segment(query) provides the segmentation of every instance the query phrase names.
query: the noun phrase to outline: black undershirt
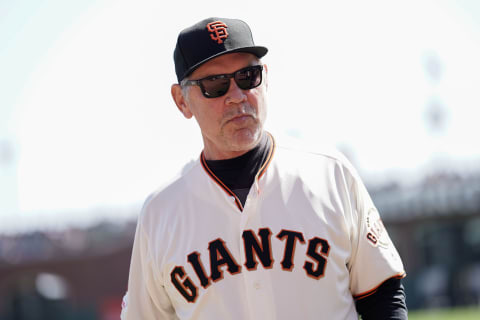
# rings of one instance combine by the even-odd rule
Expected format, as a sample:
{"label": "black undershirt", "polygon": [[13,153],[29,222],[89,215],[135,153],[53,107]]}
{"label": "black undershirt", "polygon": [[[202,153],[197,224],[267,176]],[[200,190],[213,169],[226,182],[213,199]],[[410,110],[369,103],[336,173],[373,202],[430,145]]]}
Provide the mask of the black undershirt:
{"label": "black undershirt", "polygon": [[403,285],[402,284],[401,279],[391,278],[383,283],[377,290],[375,293],[367,297],[356,301],[356,309],[362,320],[382,320],[386,319],[391,320],[408,320],[408,313],[406,305],[406,299]]}
{"label": "black undershirt", "polygon": [[268,136],[268,135],[265,131],[258,145],[246,153],[236,158],[221,160],[206,160],[207,165],[218,178],[238,197],[244,207],[250,189],[258,172],[267,159],[271,145],[271,141]]}
{"label": "black undershirt", "polygon": [[[212,171],[239,199],[244,207],[251,186],[253,183],[256,175],[267,159],[272,144],[267,133],[264,133],[258,145],[254,148],[245,154],[235,158],[222,160],[206,160],[207,165]],[[404,290],[400,279],[396,279],[392,278],[383,283],[374,294],[362,299],[356,301],[356,308],[362,320],[405,320],[408,318]]]}

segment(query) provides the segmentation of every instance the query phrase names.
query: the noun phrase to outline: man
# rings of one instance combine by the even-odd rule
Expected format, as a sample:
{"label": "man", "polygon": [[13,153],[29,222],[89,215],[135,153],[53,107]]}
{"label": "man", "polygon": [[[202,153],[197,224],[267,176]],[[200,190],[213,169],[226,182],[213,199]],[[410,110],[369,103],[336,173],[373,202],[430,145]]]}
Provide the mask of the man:
{"label": "man", "polygon": [[171,94],[179,110],[188,119],[194,117],[201,130],[204,148],[198,160],[171,183],[151,195],[145,204],[139,219],[133,248],[128,289],[122,313],[123,320],[146,319],[358,319],[358,313],[365,319],[406,319],[405,297],[400,280],[405,274],[401,261],[360,178],[348,162],[337,152],[309,152],[281,147],[263,127],[266,116],[267,67],[259,60],[268,52],[265,47],[255,46],[248,25],[236,19],[210,18],[180,32],[174,53],[175,66],[178,82],[171,87]]}

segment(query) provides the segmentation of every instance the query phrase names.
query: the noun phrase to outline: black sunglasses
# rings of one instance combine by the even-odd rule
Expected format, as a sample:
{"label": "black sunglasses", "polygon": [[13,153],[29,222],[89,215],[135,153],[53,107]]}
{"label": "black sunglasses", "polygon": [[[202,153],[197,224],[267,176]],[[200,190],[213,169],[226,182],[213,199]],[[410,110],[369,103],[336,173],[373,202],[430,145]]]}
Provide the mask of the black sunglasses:
{"label": "black sunglasses", "polygon": [[262,75],[263,65],[256,65],[244,68],[230,74],[222,74],[209,76],[198,80],[185,80],[181,81],[181,86],[189,86],[198,85],[206,98],[214,98],[222,96],[228,92],[230,84],[230,78],[234,78],[235,81],[238,87],[243,90],[248,90],[259,86],[262,81]]}

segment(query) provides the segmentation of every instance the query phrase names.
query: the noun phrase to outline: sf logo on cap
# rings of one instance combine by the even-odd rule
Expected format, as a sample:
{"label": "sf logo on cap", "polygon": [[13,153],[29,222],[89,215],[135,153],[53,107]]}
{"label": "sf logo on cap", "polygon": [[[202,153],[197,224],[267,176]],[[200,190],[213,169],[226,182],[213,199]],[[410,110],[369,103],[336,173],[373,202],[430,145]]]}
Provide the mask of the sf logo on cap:
{"label": "sf logo on cap", "polygon": [[207,24],[207,30],[211,33],[210,36],[212,40],[217,41],[218,41],[218,44],[224,43],[222,39],[226,39],[228,36],[227,29],[227,25],[224,23],[220,21],[214,21],[216,22],[211,22]]}

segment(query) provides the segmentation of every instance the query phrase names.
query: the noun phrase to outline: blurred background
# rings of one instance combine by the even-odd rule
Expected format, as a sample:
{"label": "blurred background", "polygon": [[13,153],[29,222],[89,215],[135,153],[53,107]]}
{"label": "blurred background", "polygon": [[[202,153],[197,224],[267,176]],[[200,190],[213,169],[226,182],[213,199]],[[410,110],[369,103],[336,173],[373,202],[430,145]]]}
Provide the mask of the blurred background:
{"label": "blurred background", "polygon": [[53,0],[0,0],[0,320],[60,319],[118,319],[127,282],[130,256],[137,215],[146,196],[171,178],[187,162],[198,157],[203,147],[195,121],[183,119],[170,97],[170,85],[175,82],[173,51],[178,31],[208,16],[243,18],[252,27],[256,43],[267,46],[270,51],[263,61],[268,64],[269,117],[266,128],[276,135],[290,137],[315,146],[332,145],[344,152],[360,173],[405,264],[408,275],[404,282],[410,311],[467,307],[478,311],[480,304],[480,131],[480,2],[475,0],[401,1],[252,1],[207,3],[192,1],[174,3],[157,0],[122,1],[96,0],[69,1]]}

